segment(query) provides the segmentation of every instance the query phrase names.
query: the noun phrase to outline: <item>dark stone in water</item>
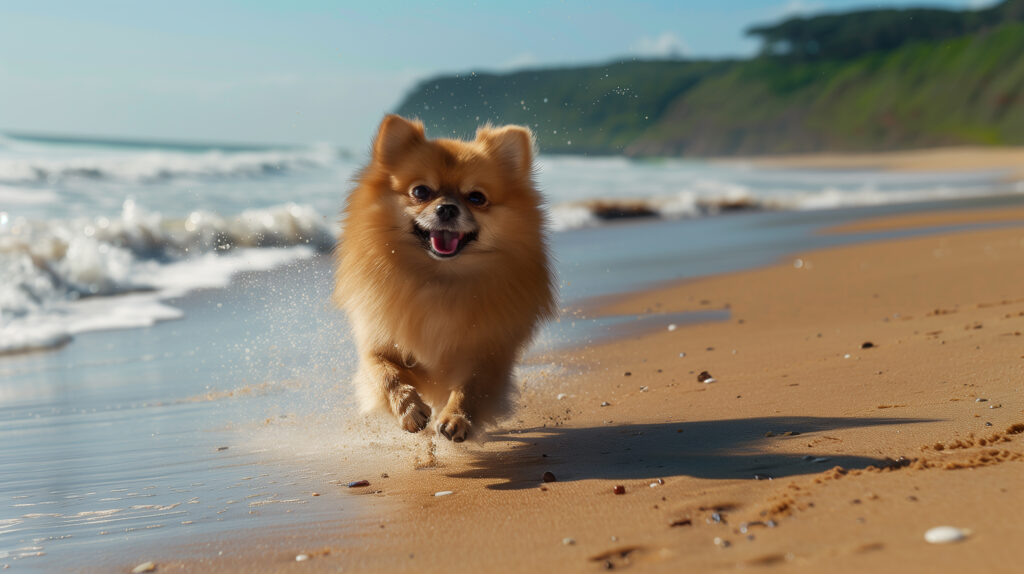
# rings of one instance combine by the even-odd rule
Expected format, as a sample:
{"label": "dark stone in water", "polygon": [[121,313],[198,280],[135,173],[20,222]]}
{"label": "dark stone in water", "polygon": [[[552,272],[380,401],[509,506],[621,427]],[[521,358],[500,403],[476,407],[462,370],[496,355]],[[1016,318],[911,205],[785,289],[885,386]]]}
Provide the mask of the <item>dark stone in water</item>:
{"label": "dark stone in water", "polygon": [[370,485],[369,480],[359,480],[348,483],[348,488],[365,487]]}
{"label": "dark stone in water", "polygon": [[543,473],[542,479],[544,483],[545,482],[548,483],[557,481],[557,479],[554,474],[549,471]]}

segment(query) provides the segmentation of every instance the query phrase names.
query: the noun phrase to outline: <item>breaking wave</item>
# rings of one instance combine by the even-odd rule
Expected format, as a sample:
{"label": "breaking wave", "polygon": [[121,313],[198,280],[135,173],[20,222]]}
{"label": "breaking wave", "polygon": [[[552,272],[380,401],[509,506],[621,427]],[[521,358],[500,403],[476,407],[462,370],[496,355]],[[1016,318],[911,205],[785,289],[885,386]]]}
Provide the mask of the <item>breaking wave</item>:
{"label": "breaking wave", "polygon": [[777,211],[788,210],[803,211],[938,201],[1024,193],[1024,182],[970,187],[947,187],[939,186],[922,188],[886,189],[867,187],[852,190],[828,187],[815,191],[799,191],[767,193],[746,188],[736,184],[720,184],[717,189],[707,181],[700,191],[688,190],[661,196],[586,199],[555,204],[550,209],[552,230],[558,231],[597,226],[619,219],[678,219],[704,217],[743,211]]}
{"label": "breaking wave", "polygon": [[143,184],[178,179],[255,178],[295,171],[327,167],[337,161],[341,152],[335,148],[326,145],[292,150],[283,149],[262,151],[228,152],[214,149],[198,153],[157,150],[129,153],[105,152],[67,157],[9,156],[0,158],[0,183],[17,185],[34,184],[52,185],[80,180]]}
{"label": "breaking wave", "polygon": [[69,341],[73,334],[90,330],[146,326],[160,320],[180,318],[181,312],[162,301],[198,288],[224,287],[238,271],[266,269],[332,249],[336,230],[311,207],[293,204],[251,210],[229,217],[197,210],[180,219],[171,219],[147,211],[130,199],[125,201],[119,218],[98,217],[48,221],[12,220],[0,213],[0,304],[0,354],[58,346]]}

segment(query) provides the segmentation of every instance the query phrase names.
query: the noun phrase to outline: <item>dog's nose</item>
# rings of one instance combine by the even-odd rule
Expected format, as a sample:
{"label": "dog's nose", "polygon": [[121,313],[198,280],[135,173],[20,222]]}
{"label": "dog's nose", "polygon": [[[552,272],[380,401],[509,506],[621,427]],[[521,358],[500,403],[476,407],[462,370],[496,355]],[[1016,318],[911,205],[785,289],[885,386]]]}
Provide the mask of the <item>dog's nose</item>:
{"label": "dog's nose", "polygon": [[443,222],[447,222],[459,216],[459,209],[457,205],[451,204],[442,204],[437,206],[436,211],[437,217]]}

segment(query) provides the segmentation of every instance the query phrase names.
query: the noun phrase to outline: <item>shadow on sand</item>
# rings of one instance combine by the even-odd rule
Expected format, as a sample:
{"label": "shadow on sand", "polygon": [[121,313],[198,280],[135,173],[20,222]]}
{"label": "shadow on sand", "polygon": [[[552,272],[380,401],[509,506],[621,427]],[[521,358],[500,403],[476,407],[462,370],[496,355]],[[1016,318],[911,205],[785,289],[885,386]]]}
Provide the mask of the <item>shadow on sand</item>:
{"label": "shadow on sand", "polygon": [[[563,427],[530,429],[490,434],[491,440],[505,440],[521,443],[516,449],[500,454],[480,454],[466,470],[452,474],[453,478],[480,478],[500,481],[488,487],[503,490],[537,487],[545,470],[553,472],[560,482],[589,479],[649,479],[683,475],[700,478],[731,479],[779,478],[820,472],[837,465],[848,469],[887,465],[892,461],[861,456],[822,454],[817,448],[833,453],[842,440],[830,435],[829,431],[859,427],[902,425],[935,421],[927,419],[787,417],[764,417],[746,419],[573,428]],[[780,445],[790,452],[776,453]],[[818,456],[829,460],[813,462]],[[764,448],[774,442],[773,449]]]}

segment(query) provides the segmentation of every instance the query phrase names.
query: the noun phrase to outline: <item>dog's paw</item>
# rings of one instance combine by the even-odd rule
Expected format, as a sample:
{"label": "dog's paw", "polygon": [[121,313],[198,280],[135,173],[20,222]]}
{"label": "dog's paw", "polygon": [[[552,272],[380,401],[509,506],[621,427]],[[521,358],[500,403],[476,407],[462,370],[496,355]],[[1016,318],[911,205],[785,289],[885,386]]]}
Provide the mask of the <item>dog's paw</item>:
{"label": "dog's paw", "polygon": [[471,428],[471,423],[464,415],[457,413],[446,413],[441,416],[437,423],[436,428],[438,433],[452,441],[458,443],[462,442],[470,436]]}
{"label": "dog's paw", "polygon": [[401,427],[408,432],[415,433],[424,429],[427,425],[431,415],[431,410],[415,393],[408,397],[404,408],[398,418]]}

